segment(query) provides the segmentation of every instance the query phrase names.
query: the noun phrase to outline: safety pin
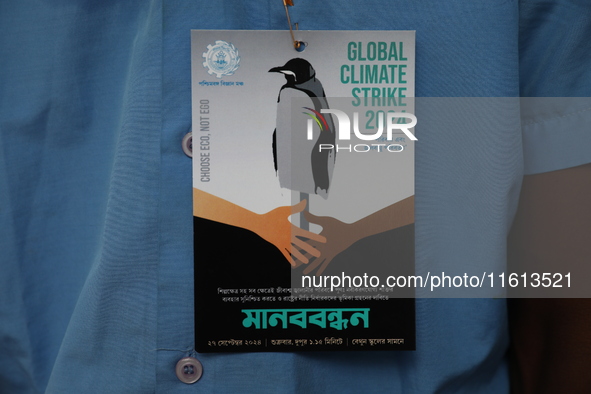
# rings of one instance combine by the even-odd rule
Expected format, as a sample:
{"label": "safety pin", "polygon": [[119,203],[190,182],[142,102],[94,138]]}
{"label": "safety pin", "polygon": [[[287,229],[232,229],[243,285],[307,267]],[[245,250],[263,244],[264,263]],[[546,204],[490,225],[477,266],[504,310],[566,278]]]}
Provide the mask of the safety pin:
{"label": "safety pin", "polygon": [[[283,0],[283,2],[285,10],[291,36],[294,48],[298,51],[302,51],[305,47],[305,43],[296,40],[294,34],[290,17],[288,9],[288,6],[294,6],[293,0]],[[296,22],[296,30],[299,30],[298,25]]]}

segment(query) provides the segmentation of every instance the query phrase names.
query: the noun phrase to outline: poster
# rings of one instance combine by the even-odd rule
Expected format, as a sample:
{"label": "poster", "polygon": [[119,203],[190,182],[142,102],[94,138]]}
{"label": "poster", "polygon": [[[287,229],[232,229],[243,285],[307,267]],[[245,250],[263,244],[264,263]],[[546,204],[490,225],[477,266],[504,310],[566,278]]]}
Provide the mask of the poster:
{"label": "poster", "polygon": [[414,294],[412,288],[389,287],[387,277],[414,273],[414,113],[414,31],[300,31],[297,38],[304,43],[302,51],[295,51],[285,31],[192,31],[193,167],[196,349],[200,352],[247,352],[331,350],[415,350]]}

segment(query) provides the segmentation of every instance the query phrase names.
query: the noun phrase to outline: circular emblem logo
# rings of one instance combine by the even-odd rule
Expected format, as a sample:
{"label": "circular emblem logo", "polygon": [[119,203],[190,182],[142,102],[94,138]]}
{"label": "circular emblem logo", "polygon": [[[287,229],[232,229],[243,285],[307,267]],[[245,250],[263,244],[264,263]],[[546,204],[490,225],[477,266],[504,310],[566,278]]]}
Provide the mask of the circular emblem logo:
{"label": "circular emblem logo", "polygon": [[225,75],[233,75],[236,70],[238,69],[240,61],[240,57],[237,49],[230,43],[218,40],[214,45],[208,45],[207,47],[208,51],[203,53],[204,60],[203,66],[208,69],[208,72],[211,76],[215,74],[218,79]]}

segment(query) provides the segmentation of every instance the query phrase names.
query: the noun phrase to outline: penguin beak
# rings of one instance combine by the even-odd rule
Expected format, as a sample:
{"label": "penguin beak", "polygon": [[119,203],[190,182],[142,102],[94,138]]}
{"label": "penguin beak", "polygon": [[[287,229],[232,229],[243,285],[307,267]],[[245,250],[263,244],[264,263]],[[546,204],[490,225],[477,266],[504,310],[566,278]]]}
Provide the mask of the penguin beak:
{"label": "penguin beak", "polygon": [[283,67],[275,67],[271,69],[267,72],[281,72],[283,71],[282,68]]}

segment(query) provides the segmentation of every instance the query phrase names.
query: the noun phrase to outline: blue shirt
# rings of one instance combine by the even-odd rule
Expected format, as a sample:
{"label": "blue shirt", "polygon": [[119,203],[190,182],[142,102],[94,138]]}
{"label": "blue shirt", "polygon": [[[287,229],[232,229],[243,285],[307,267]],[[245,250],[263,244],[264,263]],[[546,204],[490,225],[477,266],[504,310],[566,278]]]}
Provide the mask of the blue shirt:
{"label": "blue shirt", "polygon": [[[194,350],[191,161],[182,152],[181,139],[191,128],[190,63],[190,29],[287,29],[282,2],[188,1],[184,0],[43,2],[30,0],[0,3],[0,310],[0,391],[8,393],[63,392],[202,392],[206,393],[387,392],[508,392],[508,378],[505,354],[508,342],[506,308],[504,299],[417,299],[417,351],[406,352],[195,354]],[[588,0],[524,1],[505,0],[401,1],[371,0],[362,2],[301,1],[289,9],[293,21],[306,30],[416,30],[416,95],[427,97],[589,96],[591,85],[591,14]],[[440,137],[425,138],[417,146],[416,181],[416,226],[417,268],[430,261],[471,260],[478,266],[504,265],[506,237],[515,210],[522,175],[566,168],[590,162],[588,124],[590,112],[574,107],[558,113],[530,114],[511,148],[500,152],[470,151],[472,140],[464,138],[465,155],[443,155]],[[203,362],[204,376],[192,386],[179,382],[174,371],[176,361],[191,354]],[[568,142],[556,149],[555,132]]]}

